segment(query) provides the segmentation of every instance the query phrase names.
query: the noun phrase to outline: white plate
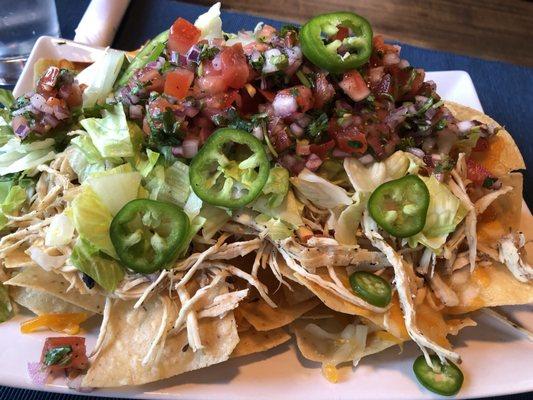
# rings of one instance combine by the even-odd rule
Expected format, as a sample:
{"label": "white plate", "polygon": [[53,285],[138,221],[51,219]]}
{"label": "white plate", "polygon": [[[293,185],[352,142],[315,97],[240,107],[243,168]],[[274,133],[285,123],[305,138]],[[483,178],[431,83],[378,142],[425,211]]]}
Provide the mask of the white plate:
{"label": "white plate", "polygon": [[[94,391],[93,395],[105,395],[119,397],[201,399],[257,399],[290,398],[295,400],[364,398],[373,399],[417,399],[438,397],[421,388],[412,373],[412,362],[420,353],[413,344],[406,345],[401,355],[395,348],[363,360],[354,372],[349,368],[342,369],[343,379],[341,383],[331,384],[322,378],[319,365],[302,359],[295,348],[295,344],[291,342],[265,353],[248,356],[156,383],[134,388],[100,391]],[[466,380],[458,398],[467,398],[533,391],[533,344],[500,323],[479,316],[477,328],[469,328],[462,332],[459,338],[451,339],[464,360],[462,367]],[[0,331],[0,384],[42,390],[31,383],[26,372],[27,362],[39,360],[43,340],[50,333],[20,334],[18,324],[28,316],[18,316],[13,320],[2,324]],[[33,62],[39,58],[61,58],[83,61],[92,61],[101,50],[67,41],[44,37],[38,40],[15,90],[17,95],[31,89],[32,81]],[[429,72],[426,77],[435,81],[443,98],[455,101],[482,110],[470,76],[464,71]],[[533,331],[533,315],[531,305],[512,309],[514,318]],[[60,381],[45,387],[47,391],[69,392]],[[97,329],[97,324],[87,333],[89,349],[93,345]],[[531,214],[524,208],[524,217],[531,221]],[[531,228],[533,224],[527,222],[527,228]]]}

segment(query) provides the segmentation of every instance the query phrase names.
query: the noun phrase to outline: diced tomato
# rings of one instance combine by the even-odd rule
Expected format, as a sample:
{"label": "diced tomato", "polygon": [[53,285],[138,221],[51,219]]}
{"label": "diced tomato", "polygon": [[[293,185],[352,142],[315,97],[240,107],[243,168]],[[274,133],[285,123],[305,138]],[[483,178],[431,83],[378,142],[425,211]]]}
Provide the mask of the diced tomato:
{"label": "diced tomato", "polygon": [[178,99],[183,99],[187,94],[192,83],[194,79],[194,73],[186,69],[180,68],[175,70],[167,73],[165,81],[164,89],[164,93],[168,95],[172,96]]}
{"label": "diced tomato", "polygon": [[256,37],[261,39],[261,41],[266,41],[268,42],[276,33],[277,32],[275,28],[269,25],[265,24],[264,24],[261,29],[256,33]]}
{"label": "diced tomato", "polygon": [[241,103],[241,99],[240,95],[237,91],[233,90],[232,91],[221,93],[206,97],[202,101],[204,106],[201,111],[202,115],[209,117],[218,114],[222,111],[225,110],[234,104],[238,107]]}
{"label": "diced tomato", "polygon": [[263,43],[254,41],[250,43],[249,43],[243,47],[243,50],[246,55],[250,55],[255,51],[259,51],[257,52],[263,53],[269,49],[269,45],[265,43]]}
{"label": "diced tomato", "polygon": [[[304,113],[312,108],[314,104],[314,97],[313,93],[310,88],[303,85],[298,85],[293,87],[281,90],[277,93],[275,97],[275,101],[284,97],[293,97],[296,101],[298,112]],[[283,113],[283,116],[287,116],[293,113]],[[274,105],[275,109],[277,107]]]}
{"label": "diced tomato", "polygon": [[269,124],[268,135],[271,142],[277,152],[280,153],[289,148],[293,143],[288,133],[288,128],[277,118],[273,119],[270,119]]}
{"label": "diced tomato", "polygon": [[349,36],[349,29],[346,27],[342,26],[338,26],[337,28],[338,30],[336,34],[330,39],[334,40],[338,40],[342,41],[343,40]]}
{"label": "diced tomato", "polygon": [[332,84],[329,83],[327,79],[326,74],[319,72],[316,76],[314,95],[315,100],[314,104],[314,108],[320,109],[328,102],[333,98],[335,94],[335,90]]}
{"label": "diced tomato", "polygon": [[188,21],[180,17],[175,21],[170,29],[170,32],[167,46],[169,50],[179,52],[177,53],[185,54],[193,45],[197,43],[201,35],[201,31]]}
{"label": "diced tomato", "polygon": [[163,92],[164,86],[164,79],[157,69],[149,67],[145,67],[139,71],[136,75],[138,79],[143,85],[147,92],[155,91],[159,93]]}
{"label": "diced tomato", "polygon": [[261,95],[267,100],[270,102],[273,102],[275,97],[275,95],[273,92],[266,90],[261,89],[259,88],[258,90]]}
{"label": "diced tomato", "polygon": [[484,184],[485,179],[492,177],[491,173],[484,167],[480,164],[471,159],[467,159],[467,178],[472,181],[476,185],[480,186]]}
{"label": "diced tomato", "polygon": [[488,150],[489,148],[489,142],[487,138],[479,138],[476,143],[476,144],[472,150],[472,151],[477,152],[483,152]]}
{"label": "diced tomato", "polygon": [[249,67],[241,44],[239,43],[232,46],[224,48],[221,53],[220,56],[222,68],[222,77],[226,85],[231,88],[238,89],[244,86],[248,82],[249,74]]}
{"label": "diced tomato", "polygon": [[326,158],[330,150],[332,150],[335,146],[335,141],[333,139],[321,144],[311,144],[310,147],[310,152],[314,154],[315,154],[322,159]]}
{"label": "diced tomato", "polygon": [[353,70],[348,72],[344,73],[343,78],[339,83],[339,85],[348,96],[354,101],[360,101],[366,98],[370,94],[370,90],[363,78],[357,70]]}
{"label": "diced tomato", "polygon": [[330,120],[328,128],[328,132],[334,139],[339,149],[348,154],[362,154],[366,152],[367,148],[367,142],[365,134],[358,130],[355,126],[351,125],[347,127],[341,127],[337,124],[337,120],[335,118]]}
{"label": "diced tomato", "polygon": [[53,90],[57,82],[60,73],[60,69],[55,66],[50,66],[45,72],[39,80],[36,88],[38,93],[45,94]]}
{"label": "diced tomato", "polygon": [[61,366],[57,365],[49,366],[50,370],[63,370],[69,368],[81,370],[87,369],[88,365],[88,359],[86,355],[85,338],[81,337],[50,337],[45,340],[41,357],[41,364],[44,365],[45,358],[48,351],[54,348],[69,346],[72,348],[71,359],[67,364]]}

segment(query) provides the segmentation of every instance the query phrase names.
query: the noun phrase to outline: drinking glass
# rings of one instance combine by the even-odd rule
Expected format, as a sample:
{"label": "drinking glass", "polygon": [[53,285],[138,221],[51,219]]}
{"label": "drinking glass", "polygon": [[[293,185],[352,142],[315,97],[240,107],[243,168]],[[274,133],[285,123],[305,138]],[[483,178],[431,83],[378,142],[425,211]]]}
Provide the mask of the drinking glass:
{"label": "drinking glass", "polygon": [[0,85],[14,85],[19,77],[25,62],[36,40],[43,35],[58,37],[60,33],[55,2],[54,0],[0,0]]}

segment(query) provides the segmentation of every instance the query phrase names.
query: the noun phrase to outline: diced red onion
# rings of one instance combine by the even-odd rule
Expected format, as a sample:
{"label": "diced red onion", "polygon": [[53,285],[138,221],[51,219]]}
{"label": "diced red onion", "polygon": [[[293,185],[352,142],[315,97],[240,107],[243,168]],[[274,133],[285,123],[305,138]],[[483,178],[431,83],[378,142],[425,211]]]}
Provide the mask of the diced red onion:
{"label": "diced red onion", "polygon": [[323,161],[320,157],[313,153],[311,154],[310,154],[305,164],[306,168],[312,171],[316,171],[319,168]]}
{"label": "diced red onion", "polygon": [[200,111],[199,108],[191,106],[186,106],[184,110],[184,113],[186,117],[192,118],[196,116],[199,112]]}
{"label": "diced red onion", "polygon": [[442,160],[442,158],[440,154],[432,154],[431,157],[434,163],[436,163]]}
{"label": "diced red onion", "polygon": [[66,109],[63,107],[58,106],[54,106],[53,109],[53,113],[56,118],[60,120],[63,120],[69,118],[70,115],[68,109]]}
{"label": "diced red onion", "polygon": [[253,129],[252,133],[258,140],[262,141],[264,138],[263,128],[260,126],[255,126]]}
{"label": "diced red onion", "polygon": [[44,113],[51,114],[53,113],[53,109],[46,103],[46,99],[41,95],[36,93],[35,94],[31,96],[30,101],[32,106],[39,111],[43,112]]}
{"label": "diced red onion", "polygon": [[35,108],[30,104],[28,105],[23,107],[19,109],[12,112],[13,117],[14,116],[18,116],[26,112],[31,112],[35,110]]}
{"label": "diced red onion", "polygon": [[312,119],[310,116],[304,113],[302,113],[299,117],[298,115],[297,122],[300,127],[305,128],[311,123]]}
{"label": "diced red onion", "polygon": [[200,55],[201,51],[199,47],[196,45],[195,45],[191,47],[187,53],[186,57],[189,62],[199,63],[200,59]]}
{"label": "diced red onion", "polygon": [[351,156],[352,155],[339,149],[335,148],[332,152],[332,156],[338,158],[343,158]]}
{"label": "diced red onion", "polygon": [[175,51],[171,51],[170,54],[169,59],[171,63],[181,65],[179,64],[179,60],[180,54],[179,53]]}
{"label": "diced red onion", "polygon": [[173,155],[177,157],[182,157],[183,155],[183,147],[181,146],[175,146],[177,147],[172,147],[172,149],[171,150]]}
{"label": "diced red onion", "polygon": [[422,149],[414,147],[410,147],[406,149],[407,151],[408,152],[422,159],[424,158],[425,154],[425,153]]}
{"label": "diced red onion", "polygon": [[443,182],[444,178],[444,174],[442,173],[438,173],[434,174],[435,177],[439,182]]}
{"label": "diced red onion", "polygon": [[434,148],[436,143],[436,139],[433,137],[429,137],[425,138],[422,144],[422,148],[424,152],[428,153]]}
{"label": "diced red onion", "polygon": [[[436,108],[430,107],[425,113],[425,117],[429,120],[430,120],[434,117],[438,111]],[[430,122],[432,121],[428,121]]]}
{"label": "diced red onion", "polygon": [[48,369],[43,369],[40,362],[31,362],[27,364],[28,374],[33,384],[39,386],[43,386],[47,383],[49,375],[50,375]]}
{"label": "diced red onion", "polygon": [[301,137],[304,133],[304,129],[297,123],[292,123],[289,127],[293,134],[297,137]]}
{"label": "diced red onion", "polygon": [[367,165],[375,161],[373,156],[370,154],[366,154],[358,159],[362,164]]}
{"label": "diced red onion", "polygon": [[400,62],[400,58],[398,54],[396,53],[386,53],[383,57],[383,64],[386,65],[392,65],[397,64]]}
{"label": "diced red onion", "polygon": [[306,142],[308,141],[297,141],[296,148],[296,154],[299,155],[303,156],[311,154],[310,153],[310,147],[309,143]]}
{"label": "diced red onion", "polygon": [[463,133],[470,131],[474,126],[474,122],[472,121],[461,121],[457,123],[457,126],[460,132]]}
{"label": "diced red onion", "polygon": [[72,85],[62,85],[60,89],[58,94],[60,98],[65,99],[69,97],[72,91]]}
{"label": "diced red onion", "polygon": [[143,115],[142,110],[142,106],[140,105],[131,105],[129,108],[129,114],[131,119],[141,119]]}
{"label": "diced red onion", "polygon": [[53,115],[49,114],[44,114],[43,119],[44,122],[52,128],[55,128],[59,123],[59,122]]}
{"label": "diced red onion", "polygon": [[398,66],[400,69],[404,69],[410,66],[410,63],[405,59],[401,59],[398,65]]}
{"label": "diced red onion", "polygon": [[288,95],[279,94],[276,95],[272,104],[273,106],[275,115],[279,116],[284,117],[288,116],[296,112],[298,108],[298,104],[294,96]]}
{"label": "diced red onion", "polygon": [[199,140],[195,138],[191,138],[189,139],[185,139],[181,147],[182,147],[183,151],[183,157],[189,159],[193,158],[198,152],[199,144]]}
{"label": "diced red onion", "polygon": [[131,104],[135,104],[139,103],[140,99],[139,96],[135,95],[130,92],[127,96],[129,99],[131,103]]}
{"label": "diced red onion", "polygon": [[30,132],[30,128],[29,127],[28,122],[25,117],[21,116],[15,116],[12,121],[12,125],[14,133],[20,138],[23,139],[28,136]]}
{"label": "diced red onion", "polygon": [[216,54],[212,61],[212,65],[215,70],[220,70],[222,69],[222,65],[221,54],[220,52]]}
{"label": "diced red onion", "polygon": [[428,101],[428,97],[423,96],[419,95],[415,96],[416,105],[423,105]]}
{"label": "diced red onion", "polygon": [[413,105],[415,104],[410,104],[407,109],[408,109],[409,114],[416,114],[417,110],[415,106]]}

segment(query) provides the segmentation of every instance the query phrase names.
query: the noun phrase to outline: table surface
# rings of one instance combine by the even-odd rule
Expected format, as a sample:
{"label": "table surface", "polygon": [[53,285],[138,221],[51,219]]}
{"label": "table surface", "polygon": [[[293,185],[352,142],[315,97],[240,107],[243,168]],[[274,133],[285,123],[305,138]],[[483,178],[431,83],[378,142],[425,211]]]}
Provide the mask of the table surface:
{"label": "table surface", "polygon": [[[271,0],[264,2],[245,0],[224,0],[224,6],[281,20],[300,22],[314,14],[331,10],[351,9],[368,16],[378,32],[384,33],[388,37],[426,47],[508,60],[533,66],[533,49],[533,4],[519,0],[508,0],[501,2],[494,0],[463,0],[456,5],[453,0],[423,0],[417,1],[393,0]],[[525,156],[527,166],[533,159],[533,141],[529,140],[530,128],[533,124],[531,109],[533,102],[533,70],[503,63],[483,61],[475,58],[428,50],[406,45],[401,54],[414,65],[431,70],[467,70],[472,77],[485,111],[508,127]],[[192,19],[198,14],[199,8],[193,5],[186,5],[170,0],[132,0],[112,46],[122,49],[133,49],[171,24],[177,14]],[[56,0],[62,36],[69,39],[90,0]],[[19,400],[79,400],[93,398],[74,395],[55,394],[0,387],[0,399]],[[224,30],[233,31],[243,27],[250,28],[257,22],[257,18],[228,13]],[[532,177],[526,173],[524,194],[531,209],[533,197],[531,190]],[[494,397],[499,400],[523,400],[533,398],[533,393]],[[481,53],[470,44],[477,42],[497,41],[494,45],[483,44],[485,50]],[[448,26],[460,16],[459,27],[455,25],[463,35],[456,35],[457,31]],[[520,46],[511,46],[510,38],[514,34]],[[493,52],[502,45],[503,53]],[[275,21],[267,21],[279,26]],[[514,18],[515,24],[508,21]]]}

